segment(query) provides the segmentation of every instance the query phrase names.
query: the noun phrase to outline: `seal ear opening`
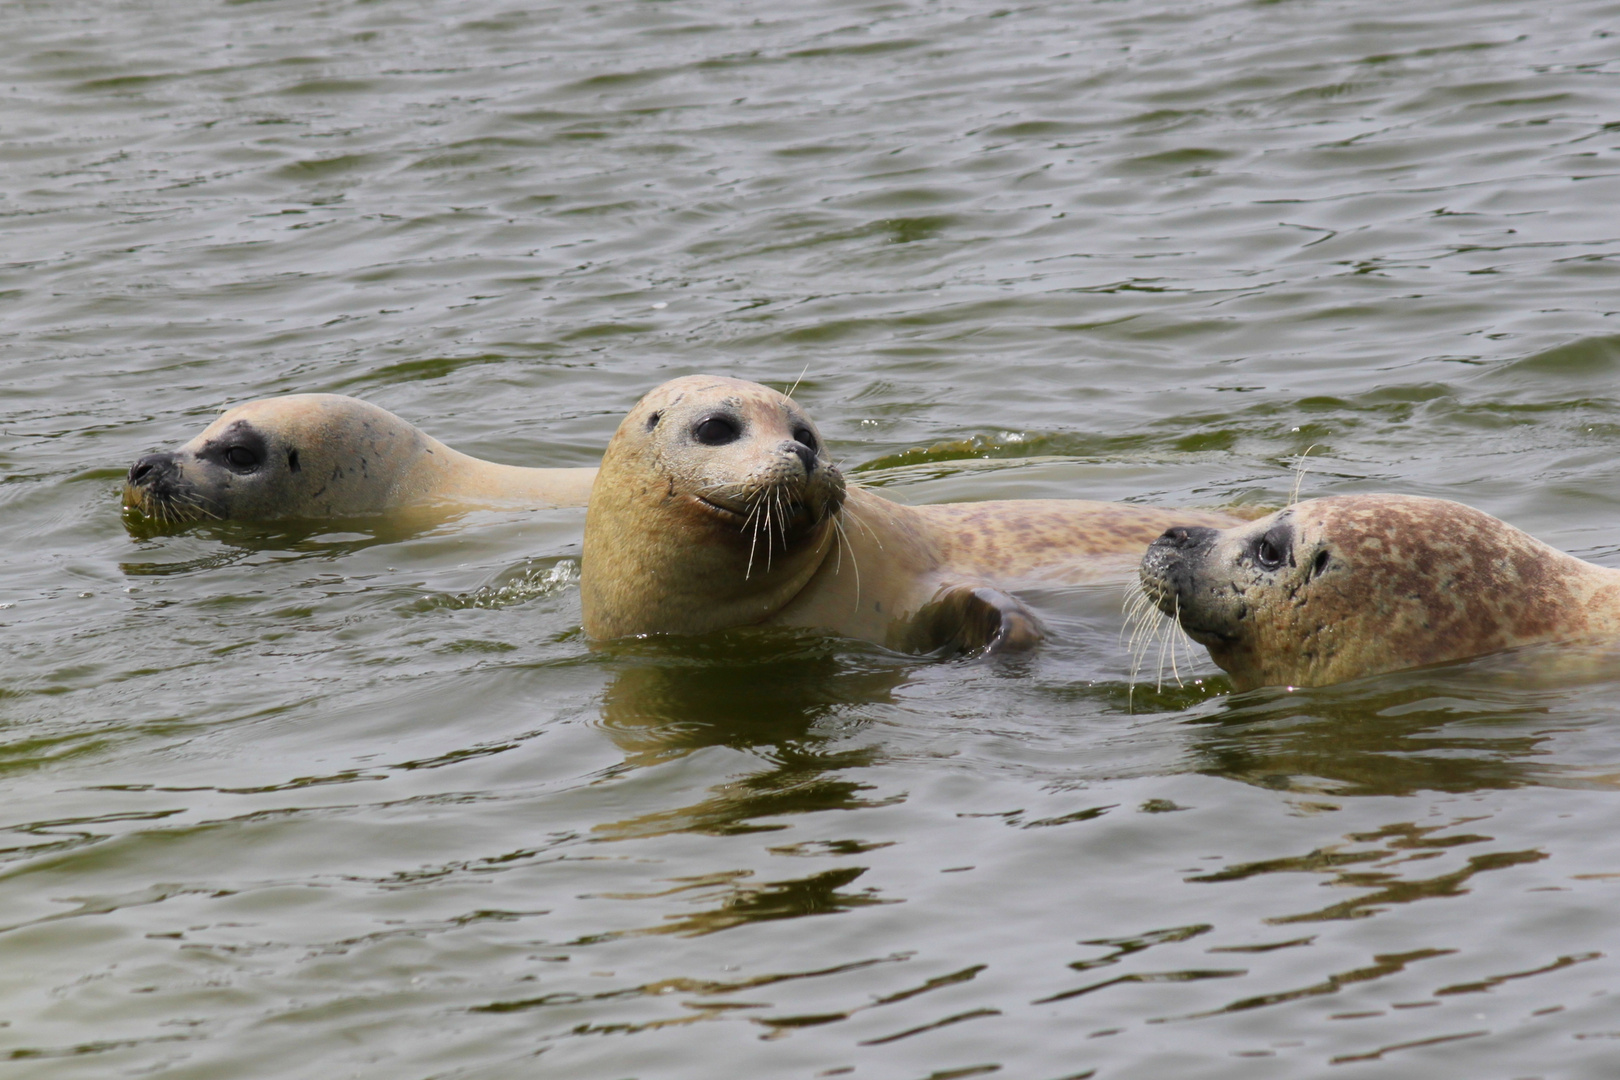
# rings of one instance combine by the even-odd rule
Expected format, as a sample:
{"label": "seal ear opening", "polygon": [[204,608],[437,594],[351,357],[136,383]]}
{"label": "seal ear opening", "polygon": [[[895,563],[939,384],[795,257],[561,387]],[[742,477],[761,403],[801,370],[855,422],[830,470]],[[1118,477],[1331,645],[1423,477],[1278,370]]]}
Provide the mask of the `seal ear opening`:
{"label": "seal ear opening", "polygon": [[1013,596],[990,587],[961,585],[944,588],[914,618],[908,642],[909,651],[944,656],[989,656],[1028,649],[1044,638],[1044,630],[1034,612]]}

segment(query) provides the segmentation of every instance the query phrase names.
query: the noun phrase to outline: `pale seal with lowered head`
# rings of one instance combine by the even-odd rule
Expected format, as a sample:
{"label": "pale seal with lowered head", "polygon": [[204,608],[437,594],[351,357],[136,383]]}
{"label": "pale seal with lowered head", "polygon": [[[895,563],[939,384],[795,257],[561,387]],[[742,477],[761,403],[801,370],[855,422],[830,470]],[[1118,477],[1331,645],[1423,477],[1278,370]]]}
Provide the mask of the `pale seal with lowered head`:
{"label": "pale seal with lowered head", "polygon": [[1435,498],[1374,494],[1327,497],[1298,503],[1274,514],[1223,531],[1186,524],[1170,529],[1150,546],[1139,571],[1146,594],[1226,671],[1238,691],[1272,685],[1315,686],[1545,642],[1620,637],[1620,571],[1594,565],[1559,551],[1488,514],[1461,504]]}
{"label": "pale seal with lowered head", "polygon": [[330,394],[300,394],[256,400],[230,409],[177,451],[149,454],[130,467],[124,489],[124,506],[161,525],[206,520],[252,521],[457,512],[476,508],[585,506],[596,471],[592,468],[528,468],[491,463],[450,449],[391,412],[355,398]]}
{"label": "pale seal with lowered head", "polygon": [[636,403],[609,443],[587,512],[581,580],[584,631],[596,640],[653,634],[694,634],[741,626],[766,625],[815,629],[913,652],[974,651],[1030,643],[1042,634],[1033,612],[1004,590],[1022,586],[1075,584],[1126,578],[1147,544],[1171,524],[1186,520],[1222,528],[1240,519],[1224,515],[1085,501],[1037,500],[905,506],[844,480],[807,412],[790,397],[756,383],[716,376],[688,376],[665,383]]}

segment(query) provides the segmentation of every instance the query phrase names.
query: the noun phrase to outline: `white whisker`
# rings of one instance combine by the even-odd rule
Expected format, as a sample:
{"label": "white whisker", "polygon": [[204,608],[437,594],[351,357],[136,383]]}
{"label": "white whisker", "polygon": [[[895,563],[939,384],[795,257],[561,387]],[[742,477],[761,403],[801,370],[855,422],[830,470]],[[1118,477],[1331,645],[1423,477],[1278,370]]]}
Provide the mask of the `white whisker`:
{"label": "white whisker", "polygon": [[857,526],[865,531],[866,535],[881,547],[881,540],[874,531],[871,525],[861,520],[846,503],[846,512],[844,516],[849,523]]}
{"label": "white whisker", "polygon": [[1302,453],[1296,466],[1296,474],[1293,489],[1288,503],[1289,507],[1298,502],[1298,497],[1307,469],[1307,456],[1318,444],[1313,444]]}
{"label": "white whisker", "polygon": [[[1167,628],[1166,635],[1170,642],[1169,652],[1172,674],[1180,688],[1184,684],[1179,672],[1179,667],[1177,663],[1177,654],[1180,640],[1175,631],[1179,629],[1179,594],[1176,599],[1176,615],[1173,628]],[[1162,684],[1162,667],[1160,677]]]}
{"label": "white whisker", "polygon": [[1129,699],[1134,706],[1134,691],[1148,653],[1157,650],[1156,691],[1163,691],[1166,660],[1178,686],[1185,686],[1184,680],[1180,673],[1180,650],[1186,649],[1185,658],[1190,665],[1197,660],[1191,641],[1182,629],[1179,620],[1179,597],[1175,598],[1175,614],[1164,613],[1139,581],[1131,586],[1123,602],[1126,624],[1121,631],[1122,638],[1129,634],[1127,649],[1131,657]]}
{"label": "white whisker", "polygon": [[808,370],[809,362],[807,361],[799,376],[795,381],[785,396],[791,398],[804,377]]}
{"label": "white whisker", "polygon": [[838,569],[841,570],[841,563],[843,546],[847,546],[850,552],[852,568],[855,578],[855,600],[854,607],[857,612],[860,608],[861,594],[861,578],[858,561],[853,543],[848,538],[841,515],[833,518],[835,529],[835,543],[840,544]]}
{"label": "white whisker", "polygon": [[195,493],[185,493],[183,508],[193,515],[189,520],[195,520],[201,518],[208,518],[214,520],[220,520],[222,516],[210,510],[201,496]]}
{"label": "white whisker", "polygon": [[776,514],[777,504],[780,494],[780,489],[772,489],[765,498],[766,508],[765,518],[766,526],[766,532],[767,574],[773,568],[774,547],[783,540],[775,534],[778,527]]}
{"label": "white whisker", "polygon": [[752,522],[749,557],[745,573],[745,582],[751,578],[751,571],[755,556],[758,541],[760,524],[758,512],[760,508],[757,502],[750,510],[748,516],[744,519],[743,527],[747,529]]}
{"label": "white whisker", "polygon": [[1156,681],[1156,692],[1162,692],[1163,686],[1163,675],[1165,663],[1165,651],[1171,639],[1167,626],[1161,622],[1159,626],[1159,631],[1156,635],[1158,642],[1158,667]]}

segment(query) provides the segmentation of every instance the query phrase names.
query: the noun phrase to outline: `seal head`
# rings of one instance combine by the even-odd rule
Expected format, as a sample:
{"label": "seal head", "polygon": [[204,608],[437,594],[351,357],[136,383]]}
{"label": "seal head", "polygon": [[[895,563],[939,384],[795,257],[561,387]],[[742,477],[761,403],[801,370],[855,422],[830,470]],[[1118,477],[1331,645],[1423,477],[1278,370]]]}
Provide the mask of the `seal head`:
{"label": "seal head", "polygon": [[534,469],[487,462],[453,450],[387,410],[347,395],[299,394],[257,400],[232,408],[177,450],[146,455],[129,468],[122,497],[125,509],[163,527],[203,520],[264,521],[282,519],[321,519],[407,513],[430,515],[481,507],[584,506],[596,471],[589,468]]}
{"label": "seal head", "polygon": [[395,503],[400,485],[435,443],[418,429],[382,408],[342,395],[310,394],[258,400],[230,409],[177,451],[146,455],[129,468],[124,489],[125,506],[161,523],[176,524],[205,519],[263,519],[360,515],[383,512]]}
{"label": "seal head", "polygon": [[1269,685],[1309,686],[1480,655],[1525,644],[1614,631],[1618,573],[1566,555],[1481,511],[1451,501],[1395,495],[1354,495],[1311,500],[1231,529],[1174,526],[1152,543],[1141,564],[1140,577],[1148,597],[1231,674],[1237,690]]}
{"label": "seal head", "polygon": [[755,383],[715,375],[673,379],[647,394],[624,419],[607,447],[587,513],[581,587],[585,631],[594,638],[615,638],[653,633],[690,634],[766,621],[802,591],[835,543],[836,517],[845,499],[845,483],[808,414],[790,397]]}

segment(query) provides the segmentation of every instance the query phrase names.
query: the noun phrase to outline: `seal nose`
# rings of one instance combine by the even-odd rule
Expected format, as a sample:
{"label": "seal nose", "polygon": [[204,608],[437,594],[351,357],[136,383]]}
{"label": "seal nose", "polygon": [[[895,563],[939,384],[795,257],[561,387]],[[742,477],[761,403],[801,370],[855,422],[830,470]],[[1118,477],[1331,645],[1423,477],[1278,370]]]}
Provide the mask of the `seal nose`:
{"label": "seal nose", "polygon": [[164,472],[174,468],[175,456],[167,451],[148,455],[138,460],[128,471],[127,480],[129,484],[138,486],[156,481]]}
{"label": "seal nose", "polygon": [[790,441],[785,444],[800,460],[804,468],[806,476],[812,475],[816,465],[816,454],[814,450],[799,441]]}
{"label": "seal nose", "polygon": [[1216,530],[1207,527],[1195,526],[1174,526],[1167,530],[1155,541],[1155,545],[1162,545],[1179,550],[1187,550],[1208,545],[1216,534]]}

